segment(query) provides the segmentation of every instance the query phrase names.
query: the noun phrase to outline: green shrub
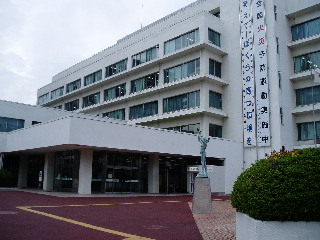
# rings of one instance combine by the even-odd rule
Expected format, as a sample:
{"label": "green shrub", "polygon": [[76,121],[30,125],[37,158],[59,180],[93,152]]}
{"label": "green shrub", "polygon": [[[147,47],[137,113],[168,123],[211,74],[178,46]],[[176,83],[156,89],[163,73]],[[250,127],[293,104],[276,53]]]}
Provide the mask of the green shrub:
{"label": "green shrub", "polygon": [[0,187],[12,187],[14,183],[14,179],[13,174],[9,171],[4,169],[0,169]]}
{"label": "green shrub", "polygon": [[244,213],[257,220],[270,221],[320,221],[320,148],[312,149],[304,149],[299,151],[283,152],[274,153],[269,157],[259,161],[246,170],[240,175],[235,183],[231,196],[231,202],[233,207],[238,211]]}

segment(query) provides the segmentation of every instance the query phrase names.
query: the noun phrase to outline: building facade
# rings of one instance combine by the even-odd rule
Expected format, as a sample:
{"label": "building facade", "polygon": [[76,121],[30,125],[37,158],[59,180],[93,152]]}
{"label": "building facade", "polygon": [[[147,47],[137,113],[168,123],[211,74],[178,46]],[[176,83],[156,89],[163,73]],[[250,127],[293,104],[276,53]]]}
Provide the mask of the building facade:
{"label": "building facade", "polygon": [[[315,146],[320,134],[319,93],[319,84],[313,81],[311,72],[320,61],[319,19],[320,15],[318,0],[299,1],[293,0],[235,1],[200,0],[137,31],[119,40],[116,44],[54,76],[51,83],[38,90],[38,104],[50,107],[58,107],[68,110],[124,120],[134,124],[195,133],[199,127],[205,135],[244,142],[244,151],[245,167],[275,150],[292,149]],[[260,68],[257,64],[261,57]]]}
{"label": "building facade", "polygon": [[[81,194],[101,193],[185,193],[193,191],[194,178],[199,171],[200,164],[200,145],[195,134],[183,133],[173,131],[130,124],[123,121],[93,116],[88,114],[72,113],[64,110],[14,103],[0,100],[0,119],[1,123],[0,142],[1,161],[4,169],[11,171],[15,175],[16,186],[23,188],[42,188],[47,191],[68,191],[77,192]],[[211,182],[211,188],[213,192],[231,193],[233,183],[241,171],[242,165],[237,156],[242,153],[242,143],[216,138],[212,138],[208,145],[207,156],[208,172]],[[225,146],[235,151],[224,151]]]}
{"label": "building facade", "polygon": [[[114,45],[81,62],[74,65],[53,77],[52,82],[38,90],[38,105],[76,114],[88,114],[105,120],[98,121],[116,121],[125,122],[125,126],[139,126],[139,129],[163,129],[167,136],[166,141],[153,143],[162,150],[135,149],[116,146],[128,153],[165,153],[160,159],[179,155],[188,156],[200,156],[196,149],[191,154],[177,144],[173,144],[179,151],[171,152],[164,147],[171,149],[167,143],[171,136],[192,136],[200,130],[219,146],[219,150],[212,144],[208,148],[213,166],[225,166],[222,176],[224,192],[230,193],[233,181],[241,171],[273,151],[297,149],[311,147],[319,147],[320,127],[320,84],[314,76],[320,63],[320,2],[316,0],[299,1],[295,0],[199,0],[121,39]],[[197,166],[197,160],[190,160],[187,164],[177,157],[172,161],[156,165],[162,170],[146,166],[139,169],[138,177],[147,176],[151,171],[159,172],[157,180],[152,181],[160,190],[166,186],[164,191],[169,191],[169,185],[175,185],[178,180],[167,181],[166,168],[175,161],[179,169],[183,167],[183,191],[191,191],[192,178],[190,174]],[[95,153],[94,159],[119,159],[112,162],[124,161],[129,156],[104,155],[104,153]],[[97,146],[86,139],[85,145],[97,147],[99,135],[93,135],[90,126],[86,133]],[[55,154],[61,159],[80,159],[79,152]],[[91,179],[114,179],[112,173],[107,170],[100,176]],[[101,146],[104,152],[116,149],[109,146]],[[69,143],[67,150],[73,151],[74,143]],[[145,155],[134,156],[141,161]],[[215,176],[219,176],[219,171],[215,170]],[[217,159],[224,159],[224,165]],[[92,170],[92,176],[99,176]],[[149,146],[150,142],[146,140],[145,145]],[[131,173],[135,171],[130,164]]]}

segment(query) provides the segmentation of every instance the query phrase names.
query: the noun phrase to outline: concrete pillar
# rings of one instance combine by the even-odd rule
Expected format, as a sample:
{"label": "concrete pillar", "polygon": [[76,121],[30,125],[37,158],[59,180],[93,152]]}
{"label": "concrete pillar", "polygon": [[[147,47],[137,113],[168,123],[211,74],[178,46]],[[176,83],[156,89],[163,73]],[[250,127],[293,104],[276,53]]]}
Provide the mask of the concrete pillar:
{"label": "concrete pillar", "polygon": [[44,174],[43,179],[43,190],[48,191],[53,191],[54,179],[54,169],[55,157],[55,153],[51,153],[51,152],[45,154]]}
{"label": "concrete pillar", "polygon": [[91,149],[81,149],[80,154],[80,158],[79,177],[79,182],[78,193],[81,194],[91,194],[91,190],[92,172],[93,150]]}
{"label": "concrete pillar", "polygon": [[159,155],[155,154],[149,156],[148,173],[148,193],[159,193]]}
{"label": "concrete pillar", "polygon": [[17,184],[18,187],[25,188],[27,187],[28,173],[28,156],[24,155],[23,154],[20,158],[19,163],[18,183]]}

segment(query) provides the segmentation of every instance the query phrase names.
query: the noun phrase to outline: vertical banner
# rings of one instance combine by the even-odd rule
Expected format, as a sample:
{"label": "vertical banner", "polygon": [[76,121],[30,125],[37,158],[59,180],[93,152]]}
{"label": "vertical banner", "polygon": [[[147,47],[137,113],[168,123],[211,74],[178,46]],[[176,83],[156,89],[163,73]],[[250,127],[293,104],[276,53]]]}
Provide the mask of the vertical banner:
{"label": "vertical banner", "polygon": [[269,103],[268,71],[267,56],[267,49],[266,32],[265,15],[264,0],[252,0],[252,8],[254,43],[254,60],[256,95],[256,110],[257,144],[259,146],[270,146],[270,125],[269,110],[270,112]]}
{"label": "vertical banner", "polygon": [[243,111],[244,147],[251,147],[256,146],[256,124],[255,101],[255,90],[254,69],[253,62],[254,58],[253,53],[253,24],[251,11],[251,7],[252,0],[240,0],[240,20],[241,54],[241,61],[243,89]]}

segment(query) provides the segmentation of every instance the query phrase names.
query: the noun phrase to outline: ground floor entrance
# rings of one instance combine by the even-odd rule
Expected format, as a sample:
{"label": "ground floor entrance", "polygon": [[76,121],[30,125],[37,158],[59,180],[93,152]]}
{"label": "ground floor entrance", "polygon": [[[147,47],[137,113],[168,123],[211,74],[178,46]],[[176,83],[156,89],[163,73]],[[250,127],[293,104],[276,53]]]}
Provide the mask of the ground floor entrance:
{"label": "ground floor entrance", "polygon": [[[35,155],[24,155],[19,157],[14,155],[8,157],[6,163],[10,162],[10,168],[14,170],[17,177],[18,187],[37,188],[42,188],[48,191],[67,192],[76,192],[80,193],[80,190],[88,194],[93,193],[159,193],[167,194],[182,193],[192,193],[195,172],[191,170],[190,166],[200,166],[200,157],[177,156],[128,152],[110,151],[95,151],[91,149],[77,150],[60,151]],[[218,166],[223,166],[225,162],[220,159],[208,158],[207,165]],[[223,167],[215,171],[224,171]],[[224,173],[218,175],[224,178]]]}

